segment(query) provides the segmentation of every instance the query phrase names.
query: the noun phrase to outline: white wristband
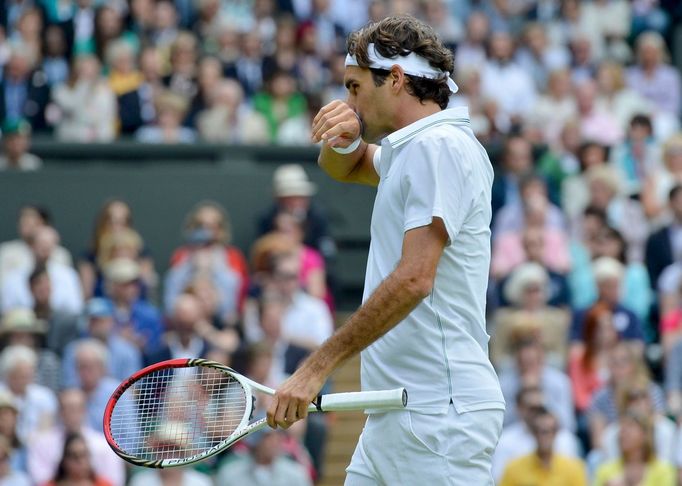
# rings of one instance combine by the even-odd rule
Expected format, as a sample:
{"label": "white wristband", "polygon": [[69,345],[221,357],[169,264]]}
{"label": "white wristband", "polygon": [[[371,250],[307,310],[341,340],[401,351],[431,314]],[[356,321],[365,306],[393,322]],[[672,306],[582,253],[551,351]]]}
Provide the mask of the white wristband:
{"label": "white wristband", "polygon": [[355,151],[360,145],[361,141],[361,137],[358,137],[357,139],[352,142],[349,146],[344,148],[340,147],[331,147],[331,149],[337,153],[345,155],[345,154],[349,154]]}

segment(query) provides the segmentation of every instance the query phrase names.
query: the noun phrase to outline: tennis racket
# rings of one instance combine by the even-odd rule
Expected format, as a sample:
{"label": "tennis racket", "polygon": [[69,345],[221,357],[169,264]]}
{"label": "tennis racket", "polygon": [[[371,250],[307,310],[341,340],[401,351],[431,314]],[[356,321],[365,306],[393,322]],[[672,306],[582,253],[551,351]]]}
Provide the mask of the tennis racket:
{"label": "tennis racket", "polygon": [[[273,396],[274,390],[249,379],[220,363],[203,359],[173,359],[151,365],[139,371],[119,385],[107,403],[103,421],[104,434],[109,445],[121,458],[135,465],[153,468],[163,468],[187,465],[210,457],[224,450],[246,436],[267,426],[266,418],[253,421],[253,414],[256,404],[255,392]],[[396,390],[343,393],[319,395],[309,407],[310,412],[361,410],[368,408],[379,409],[403,409],[407,404],[407,392],[403,387]]]}

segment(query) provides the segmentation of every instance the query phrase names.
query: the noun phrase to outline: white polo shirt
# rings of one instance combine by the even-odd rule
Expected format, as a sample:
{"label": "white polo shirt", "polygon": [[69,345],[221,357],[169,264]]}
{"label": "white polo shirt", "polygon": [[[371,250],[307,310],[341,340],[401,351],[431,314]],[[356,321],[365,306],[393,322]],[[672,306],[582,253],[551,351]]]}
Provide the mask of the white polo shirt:
{"label": "white polo shirt", "polygon": [[504,409],[504,401],[498,379],[488,357],[488,337],[485,326],[485,304],[490,255],[491,190],[493,171],[487,154],[470,129],[468,111],[464,106],[431,115],[393,133],[384,139],[374,158],[374,164],[380,179],[371,221],[371,241],[367,266],[363,301],[367,299],[381,282],[394,270],[400,259],[404,235],[408,230],[431,224],[433,216],[442,218],[450,239],[439,262],[432,292],[398,325],[362,352],[361,380],[363,391],[405,387],[408,391],[408,409],[424,413],[445,413],[451,400],[459,413],[484,409]]}

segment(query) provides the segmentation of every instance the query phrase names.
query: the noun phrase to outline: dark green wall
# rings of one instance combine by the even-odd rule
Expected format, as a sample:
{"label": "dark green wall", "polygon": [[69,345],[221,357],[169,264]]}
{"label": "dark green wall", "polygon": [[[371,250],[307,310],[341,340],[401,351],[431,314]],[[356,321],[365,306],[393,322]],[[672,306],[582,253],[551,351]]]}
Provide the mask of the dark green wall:
{"label": "dark green wall", "polygon": [[33,151],[45,159],[45,169],[35,173],[0,173],[0,242],[15,237],[15,221],[18,208],[25,202],[42,203],[51,210],[56,228],[60,231],[64,245],[75,254],[82,252],[89,242],[95,216],[103,202],[112,197],[119,197],[129,202],[133,209],[136,228],[140,231],[160,270],[164,270],[172,250],[182,242],[182,221],[194,204],[203,199],[215,199],[226,207],[232,220],[235,243],[246,251],[254,239],[257,215],[271,205],[271,178],[273,170],[282,162],[300,161],[320,189],[314,200],[328,212],[332,231],[339,243],[340,255],[334,270],[338,274],[340,300],[350,306],[356,304],[364,275],[369,229],[369,221],[374,195],[374,189],[337,183],[324,175],[314,162],[317,153],[314,149],[242,148],[217,146],[147,147],[124,143],[98,146],[60,145],[45,142],[34,144]]}

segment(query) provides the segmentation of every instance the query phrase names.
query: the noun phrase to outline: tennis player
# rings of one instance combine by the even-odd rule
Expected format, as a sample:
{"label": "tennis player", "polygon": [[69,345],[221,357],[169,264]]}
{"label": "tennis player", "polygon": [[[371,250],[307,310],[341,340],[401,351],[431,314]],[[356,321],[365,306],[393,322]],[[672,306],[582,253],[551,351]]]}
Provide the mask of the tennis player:
{"label": "tennis player", "polygon": [[502,427],[504,402],[496,374],[488,358],[488,342],[484,314],[490,251],[491,187],[494,174],[488,156],[473,134],[466,107],[448,108],[450,97],[458,88],[450,78],[454,63],[452,53],[441,44],[432,28],[410,16],[386,18],[349,35],[345,82],[349,94],[346,101],[335,101],[323,107],[313,121],[313,140],[323,142],[318,164],[335,180],[378,186],[371,222],[371,237],[362,307],[279,388],[268,411],[269,425],[285,427],[306,416],[306,408],[334,369],[360,351],[362,390],[375,390],[405,387],[410,395],[407,410],[381,413],[371,410],[348,469],[345,485],[492,485],[491,460]]}

